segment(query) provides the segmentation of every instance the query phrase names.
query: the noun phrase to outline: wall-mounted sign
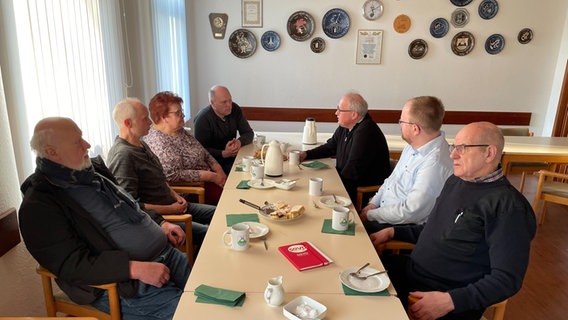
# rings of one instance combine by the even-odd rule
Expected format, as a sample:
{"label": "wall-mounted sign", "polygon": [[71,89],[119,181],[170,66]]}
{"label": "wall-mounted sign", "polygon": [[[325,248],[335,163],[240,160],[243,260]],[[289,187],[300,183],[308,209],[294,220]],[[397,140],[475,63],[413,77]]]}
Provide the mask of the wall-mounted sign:
{"label": "wall-mounted sign", "polygon": [[228,15],[223,13],[210,13],[209,15],[209,19],[214,39],[223,39],[225,35],[226,28],[228,19]]}

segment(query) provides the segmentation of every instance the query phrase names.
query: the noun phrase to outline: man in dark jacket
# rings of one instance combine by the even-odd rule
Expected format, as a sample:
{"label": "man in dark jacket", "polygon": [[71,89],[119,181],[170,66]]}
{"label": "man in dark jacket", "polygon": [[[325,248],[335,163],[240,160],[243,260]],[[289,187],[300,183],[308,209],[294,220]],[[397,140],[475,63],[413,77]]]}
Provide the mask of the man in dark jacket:
{"label": "man in dark jacket", "polygon": [[[209,152],[219,163],[228,176],[236,156],[241,147],[251,143],[253,139],[254,133],[240,107],[232,101],[232,97],[227,87],[216,85],[209,90],[209,95],[210,105],[199,111],[194,121],[194,136]],[[237,131],[240,136],[237,138]]]}
{"label": "man in dark jacket", "polygon": [[356,200],[356,189],[360,186],[380,185],[391,174],[388,146],[384,135],[378,126],[368,113],[368,104],[360,94],[354,93],[347,93],[340,101],[336,113],[339,126],[331,137],[325,144],[301,153],[300,160],[315,159],[336,156],[336,168],[353,204]]}
{"label": "man in dark jacket", "polygon": [[36,125],[30,146],[37,152],[37,170],[24,183],[21,189],[24,195],[19,215],[20,229],[28,250],[41,265],[56,275],[59,286],[71,299],[80,304],[90,304],[103,311],[108,311],[108,297],[104,291],[87,286],[112,282],[118,282],[121,301],[122,319],[141,317],[148,319],[167,319],[172,317],[190,272],[186,256],[170,245],[167,241],[177,244],[183,243],[185,235],[180,227],[165,221],[157,214],[143,211],[130,195],[96,170],[93,166],[87,152],[91,145],[82,138],[82,132],[72,120],[67,118],[45,118]]}

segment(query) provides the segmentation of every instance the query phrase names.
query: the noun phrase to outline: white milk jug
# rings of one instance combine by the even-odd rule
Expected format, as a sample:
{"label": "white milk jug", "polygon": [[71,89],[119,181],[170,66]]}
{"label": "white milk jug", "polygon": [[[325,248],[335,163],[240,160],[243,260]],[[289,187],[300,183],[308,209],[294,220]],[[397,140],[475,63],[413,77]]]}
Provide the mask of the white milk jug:
{"label": "white milk jug", "polygon": [[[275,177],[282,176],[283,172],[283,157],[279,141],[273,140],[268,144],[262,145],[261,155],[261,159],[264,165],[264,174],[271,177]],[[265,147],[267,149],[266,154],[264,151]]]}
{"label": "white milk jug", "polygon": [[306,118],[306,120],[303,133],[302,143],[312,145],[317,143],[317,132],[315,122],[315,118]]}
{"label": "white milk jug", "polygon": [[271,306],[275,307],[280,306],[284,302],[285,294],[282,284],[282,276],[278,276],[270,279],[264,293],[264,297],[266,302]]}

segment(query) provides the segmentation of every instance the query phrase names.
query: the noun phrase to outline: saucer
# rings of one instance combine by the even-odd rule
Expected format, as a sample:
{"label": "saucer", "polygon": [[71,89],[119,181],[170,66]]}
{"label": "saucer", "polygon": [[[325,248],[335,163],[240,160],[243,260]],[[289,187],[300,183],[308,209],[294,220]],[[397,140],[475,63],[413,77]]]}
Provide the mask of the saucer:
{"label": "saucer", "polygon": [[329,195],[331,196],[324,196],[319,199],[319,202],[323,205],[330,208],[333,208],[337,206],[348,206],[352,203],[350,199],[345,197],[340,196],[336,196],[337,202],[337,203],[334,201],[333,196]]}
{"label": "saucer", "polygon": [[[386,272],[378,275],[372,276],[364,280],[356,278],[349,274],[356,271],[361,267],[352,267],[347,269],[340,274],[340,280],[343,284],[351,289],[361,292],[368,293],[373,293],[382,291],[386,289],[390,284],[390,280]],[[369,267],[365,267],[360,273],[361,276],[369,275],[381,271]]]}
{"label": "saucer", "polygon": [[261,237],[269,233],[269,227],[264,224],[257,222],[250,221],[240,222],[249,226],[250,230],[250,238],[252,239]]}
{"label": "saucer", "polygon": [[265,178],[263,182],[261,179],[251,179],[253,180],[249,180],[247,184],[251,187],[257,189],[267,189],[274,188],[276,184],[274,180],[266,179]]}

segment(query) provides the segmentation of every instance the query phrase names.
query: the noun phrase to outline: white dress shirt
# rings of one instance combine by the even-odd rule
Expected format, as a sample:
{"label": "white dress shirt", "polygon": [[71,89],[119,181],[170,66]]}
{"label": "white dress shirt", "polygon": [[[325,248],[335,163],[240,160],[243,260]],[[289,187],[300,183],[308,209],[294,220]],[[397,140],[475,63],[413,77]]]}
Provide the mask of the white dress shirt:
{"label": "white dress shirt", "polygon": [[368,211],[367,216],[368,220],[380,223],[395,224],[405,224],[409,223],[418,224],[425,223],[446,180],[453,172],[453,161],[450,157],[449,148],[443,131],[441,135],[417,149],[409,145],[405,147],[397,164],[393,171],[370,202],[378,207]]}

